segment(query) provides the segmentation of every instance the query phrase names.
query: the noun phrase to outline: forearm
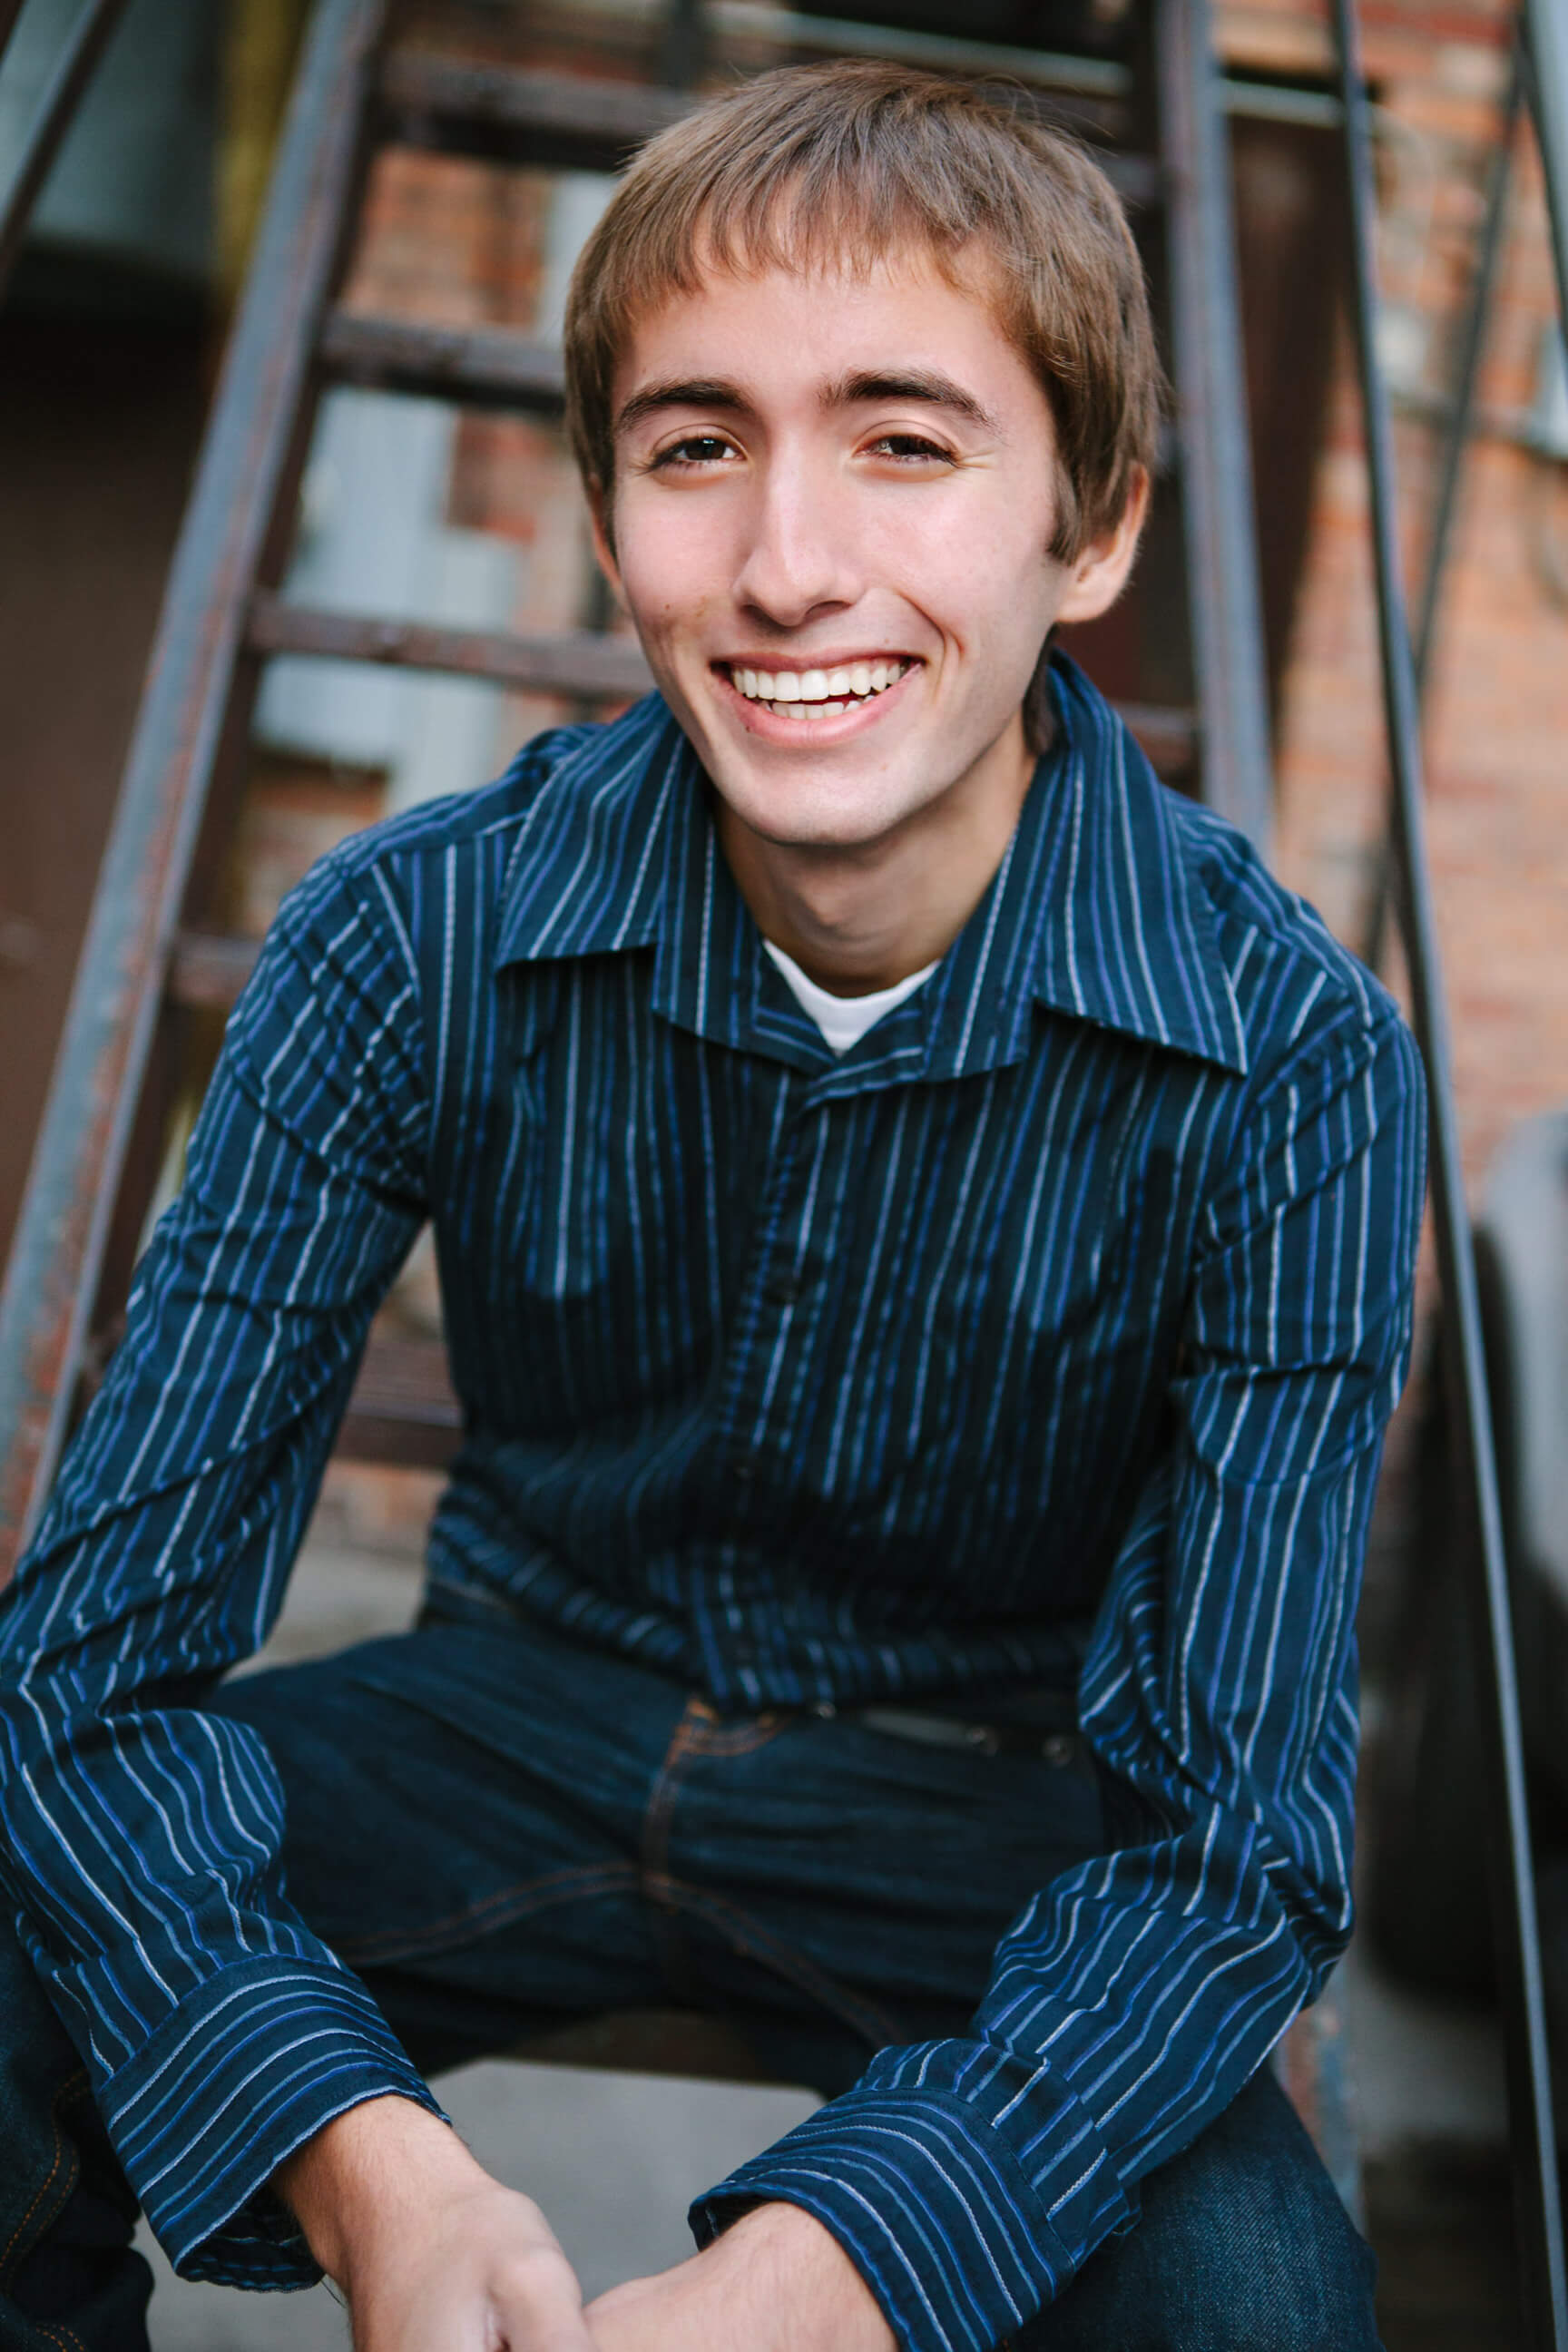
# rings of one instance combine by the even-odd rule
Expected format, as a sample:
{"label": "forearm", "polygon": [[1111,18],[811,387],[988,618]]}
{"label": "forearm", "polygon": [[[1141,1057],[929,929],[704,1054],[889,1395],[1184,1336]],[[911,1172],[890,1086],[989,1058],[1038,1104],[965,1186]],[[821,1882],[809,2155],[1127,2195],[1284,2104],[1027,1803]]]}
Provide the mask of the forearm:
{"label": "forearm", "polygon": [[369,2099],[334,2118],[291,2155],[273,2176],[274,2189],[297,2220],[321,2269],[346,2291],[357,2255],[411,2220],[415,2227],[434,2201],[492,2182],[448,2124],[400,2095]]}

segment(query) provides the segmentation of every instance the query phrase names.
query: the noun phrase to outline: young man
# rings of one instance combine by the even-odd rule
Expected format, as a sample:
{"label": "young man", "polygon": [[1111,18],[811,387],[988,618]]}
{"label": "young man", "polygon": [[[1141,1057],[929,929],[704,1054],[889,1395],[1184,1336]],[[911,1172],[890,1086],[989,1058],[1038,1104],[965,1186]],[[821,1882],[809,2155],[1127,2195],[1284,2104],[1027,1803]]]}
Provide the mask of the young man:
{"label": "young man", "polygon": [[[2,2341],[18,2351],[139,2345],[142,2291],[122,2246],[133,2192],[185,2272],[259,2287],[341,2281],[362,2352],[952,2352],[996,2345],[1352,2349],[1375,2344],[1366,2257],[1264,2062],[1348,1934],[1356,1581],[1384,1422],[1403,1376],[1422,1177],[1418,1066],[1390,1003],[1226,826],[1165,793],[1087,680],[1041,652],[1056,625],[1103,612],[1128,576],[1144,507],[1159,387],[1137,259],[1109,186],[1077,150],[974,89],[858,65],[766,76],[661,138],[636,163],[582,261],[567,336],[574,422],[604,559],[636,622],[660,692],[615,724],[547,734],[495,786],[353,840],[291,898],[233,1023],[181,1194],[142,1269],[128,1335],[5,1612],[8,2055]],[[485,2176],[441,2119],[419,2071],[513,2044],[542,2021],[670,1998],[739,2016],[773,2062],[838,2095],[699,2203],[693,2258],[588,2308],[538,2210]],[[374,1308],[426,1216],[436,1226],[465,1444],[431,1533],[428,1606],[413,1633],[303,1667],[220,1683],[271,1622]]]}

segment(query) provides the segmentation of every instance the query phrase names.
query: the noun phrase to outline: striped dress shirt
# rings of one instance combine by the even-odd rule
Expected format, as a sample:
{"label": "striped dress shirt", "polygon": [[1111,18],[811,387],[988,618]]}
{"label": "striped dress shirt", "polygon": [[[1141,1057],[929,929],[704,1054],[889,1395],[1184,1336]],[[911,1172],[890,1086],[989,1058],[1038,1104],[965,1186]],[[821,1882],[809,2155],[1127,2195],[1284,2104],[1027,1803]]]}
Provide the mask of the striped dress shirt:
{"label": "striped dress shirt", "polygon": [[1083,1640],[1082,1727],[1128,1810],[1116,1849],[1043,1887],[1005,1935],[965,2037],[880,2053],[861,2080],[699,2203],[700,2234],[746,2199],[799,2202],[847,2246],[908,2347],[983,2352],[1056,2294],[1098,2242],[1136,2217],[1139,2182],[1229,2102],[1342,1950],[1350,1927],[1356,1591],[1384,1429],[1405,1372],[1423,1179],[1422,1086],[1415,1050],[1390,1000],[1226,824],[1166,791],[1082,674],[1056,663],[1057,730],[994,880],[929,982],[837,1058],[773,969],[721,854],[696,759],[660,700],[531,742],[497,786],[426,806],[341,846],[287,900],[234,1017],[174,1204],[140,1266],[127,1332],[0,1618],[5,1887],[153,2227],[186,2274],[273,2286],[313,2276],[307,2250],[265,2184],[284,2152],[360,2098],[425,2090],[361,1984],[310,1931],[279,1885],[279,1790],[254,1733],[202,1709],[203,1689],[267,1635],[374,1313],[424,1221],[434,1223],[464,1442],[429,1537],[429,1573],[689,1679],[721,1710],[991,1694],[1059,1674],[1064,1641]]}

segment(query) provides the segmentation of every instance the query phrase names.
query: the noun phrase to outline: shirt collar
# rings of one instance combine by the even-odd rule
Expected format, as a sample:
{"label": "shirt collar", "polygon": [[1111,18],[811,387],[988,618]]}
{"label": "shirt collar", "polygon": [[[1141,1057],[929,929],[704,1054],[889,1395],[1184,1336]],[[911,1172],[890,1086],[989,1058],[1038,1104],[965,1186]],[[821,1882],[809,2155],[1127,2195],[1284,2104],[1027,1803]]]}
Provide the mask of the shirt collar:
{"label": "shirt collar", "polygon": [[506,871],[498,965],[657,948],[653,1003],[668,1018],[722,1043],[763,1051],[820,1076],[829,1065],[851,1086],[873,1078],[957,1076],[1024,1058],[1036,1003],[1245,1073],[1247,1059],[1241,1019],[1200,875],[1190,810],[1159,783],[1124,725],[1075,665],[1058,654],[1051,661],[1057,738],[1041,761],[999,873],[931,979],[837,1064],[769,961],[721,852],[696,757],[661,698],[650,695],[610,726],[591,728],[565,752],[525,813]]}

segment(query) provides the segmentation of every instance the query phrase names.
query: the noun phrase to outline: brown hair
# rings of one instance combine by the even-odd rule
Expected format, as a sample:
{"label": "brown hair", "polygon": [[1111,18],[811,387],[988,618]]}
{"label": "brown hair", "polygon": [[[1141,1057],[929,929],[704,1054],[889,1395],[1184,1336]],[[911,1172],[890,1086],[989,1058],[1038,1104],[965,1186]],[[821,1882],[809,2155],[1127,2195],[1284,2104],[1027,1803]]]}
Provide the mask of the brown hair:
{"label": "brown hair", "polygon": [[1061,473],[1058,523],[1050,553],[1067,562],[1123,514],[1136,467],[1152,467],[1163,390],[1142,268],[1120,201],[1101,171],[1076,142],[1034,118],[1025,91],[963,82],[876,61],[781,68],[754,78],[660,133],[638,153],[579,257],[568,302],[564,338],[568,427],[584,479],[607,492],[614,479],[612,383],[637,317],[673,294],[695,291],[704,267],[744,271],[834,261],[846,255],[873,263],[911,245],[924,247],[956,284],[963,249],[978,245],[992,257],[998,321],[1034,369],[1053,409]]}

